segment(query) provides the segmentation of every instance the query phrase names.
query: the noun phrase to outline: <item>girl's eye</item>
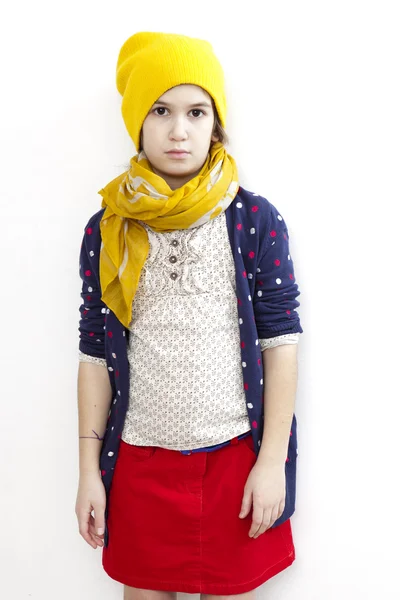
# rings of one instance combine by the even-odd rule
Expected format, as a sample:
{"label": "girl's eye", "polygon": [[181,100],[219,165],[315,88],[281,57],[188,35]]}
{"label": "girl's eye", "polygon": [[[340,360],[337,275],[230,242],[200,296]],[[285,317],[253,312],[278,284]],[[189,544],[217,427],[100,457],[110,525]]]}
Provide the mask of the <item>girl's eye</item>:
{"label": "girl's eye", "polygon": [[[205,114],[204,111],[203,111],[199,109],[192,109],[191,113],[192,112],[193,112]],[[157,107],[153,110],[158,111],[165,111],[166,109],[166,107]],[[159,114],[161,113],[155,113],[159,115],[159,116],[163,116],[164,114],[165,113]],[[198,118],[196,115],[195,118]]]}
{"label": "girl's eye", "polygon": [[196,112],[205,114],[204,113],[202,110],[198,109],[194,109],[190,112]]}

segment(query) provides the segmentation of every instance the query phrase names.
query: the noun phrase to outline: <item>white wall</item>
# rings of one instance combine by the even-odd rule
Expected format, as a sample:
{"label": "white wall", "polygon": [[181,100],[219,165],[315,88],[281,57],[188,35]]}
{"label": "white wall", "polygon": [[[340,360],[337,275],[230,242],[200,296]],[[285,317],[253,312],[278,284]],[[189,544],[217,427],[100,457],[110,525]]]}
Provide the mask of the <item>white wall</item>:
{"label": "white wall", "polygon": [[258,598],[272,600],[399,599],[397,576],[399,558],[398,479],[399,465],[398,307],[399,301],[398,245],[399,213],[399,23],[397,2],[342,1],[228,2],[93,1],[7,3],[0,20],[1,92],[1,363],[2,367],[1,472],[1,596],[10,600],[122,599],[122,586],[109,578],[101,568],[101,549],[92,550],[79,535],[74,510],[78,472],[77,404],[76,397],[79,292],[78,254],[86,219],[100,208],[99,189],[124,170],[134,150],[120,115],[120,98],[115,86],[115,66],[120,45],[136,31],[147,30],[181,33],[209,39],[226,70],[229,111],[227,129],[232,141],[229,151],[238,161],[242,186],[267,197],[281,211],[289,227],[291,250],[301,294],[299,310],[304,331],[299,348],[299,380],[296,411],[299,430],[297,510],[292,520],[297,556],[296,563],[256,590]]}

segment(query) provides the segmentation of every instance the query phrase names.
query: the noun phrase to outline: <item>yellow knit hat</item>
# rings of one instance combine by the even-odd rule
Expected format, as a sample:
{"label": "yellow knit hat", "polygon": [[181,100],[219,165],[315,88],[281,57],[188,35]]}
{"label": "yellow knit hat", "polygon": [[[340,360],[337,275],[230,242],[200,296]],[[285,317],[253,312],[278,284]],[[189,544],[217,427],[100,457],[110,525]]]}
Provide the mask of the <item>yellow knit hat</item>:
{"label": "yellow knit hat", "polygon": [[117,63],[116,80],[117,88],[123,98],[121,109],[126,128],[138,152],[140,141],[140,132],[144,121],[151,107],[162,94],[174,86],[182,84],[193,84],[202,87],[213,98],[222,126],[225,127],[226,117],[226,101],[223,70],[208,41],[177,34],[152,32],[139,32],[128,38],[120,50]]}

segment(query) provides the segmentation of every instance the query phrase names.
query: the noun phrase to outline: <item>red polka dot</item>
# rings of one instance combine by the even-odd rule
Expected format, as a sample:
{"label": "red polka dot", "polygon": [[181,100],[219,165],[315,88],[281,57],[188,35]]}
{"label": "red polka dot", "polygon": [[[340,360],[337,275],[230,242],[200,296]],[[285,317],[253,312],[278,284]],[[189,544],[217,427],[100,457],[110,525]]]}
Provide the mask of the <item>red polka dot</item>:
{"label": "red polka dot", "polygon": [[291,311],[290,310],[286,310],[287,315],[288,314],[291,314]]}
{"label": "red polka dot", "polygon": [[118,439],[121,439],[121,434],[118,434],[117,438],[118,436]]}
{"label": "red polka dot", "polygon": [[243,341],[241,341],[241,348],[245,348],[245,342]]}
{"label": "red polka dot", "polygon": [[238,305],[242,305],[242,303],[239,297],[238,299],[237,297]]}
{"label": "red polka dot", "polygon": [[270,236],[272,237],[276,237],[276,235],[277,235],[275,230],[273,230],[270,232]]}
{"label": "red polka dot", "polygon": [[250,259],[251,258],[254,258],[255,254],[254,251],[250,251],[248,255]]}
{"label": "red polka dot", "polygon": [[106,474],[106,470],[103,469],[101,472],[101,475],[104,476]]}
{"label": "red polka dot", "polygon": [[91,301],[91,296],[90,295],[86,297],[88,301]]}
{"label": "red polka dot", "polygon": [[91,271],[90,270],[86,270],[85,273],[85,275],[89,277],[90,275],[91,277]]}
{"label": "red polka dot", "polygon": [[245,269],[242,273],[243,277],[246,277],[247,275],[247,274]]}
{"label": "red polka dot", "polygon": [[238,230],[241,230],[242,228],[242,224],[238,223],[240,224],[236,224],[238,225],[236,226]]}
{"label": "red polka dot", "polygon": [[112,339],[113,335],[112,331],[108,331],[107,334],[110,339],[111,337]]}
{"label": "red polka dot", "polygon": [[287,458],[285,462],[289,462],[289,458]]}
{"label": "red polka dot", "polygon": [[259,366],[261,364],[261,360],[259,357],[257,361],[258,363]]}
{"label": "red polka dot", "polygon": [[119,372],[117,369],[115,372],[116,377],[119,377]]}
{"label": "red polka dot", "polygon": [[283,236],[286,241],[287,237],[285,233],[284,232]]}
{"label": "red polka dot", "polygon": [[293,280],[293,275],[291,272],[289,275],[289,278]]}
{"label": "red polka dot", "polygon": [[292,435],[292,431],[290,431],[290,435]]}
{"label": "red polka dot", "polygon": [[92,234],[92,229],[90,226],[89,228],[87,228],[86,232],[89,236],[90,235]]}
{"label": "red polka dot", "polygon": [[259,208],[257,205],[253,205],[252,208],[252,212],[257,212]]}
{"label": "red polka dot", "polygon": [[279,259],[275,259],[274,264],[277,266],[281,265],[280,264],[280,260]]}
{"label": "red polka dot", "polygon": [[257,282],[256,283],[261,286],[263,285],[263,282],[261,280],[257,280]]}
{"label": "red polka dot", "polygon": [[86,315],[88,311],[89,310],[84,310],[83,313],[83,315]]}
{"label": "red polka dot", "polygon": [[91,337],[93,337],[95,335],[94,332],[90,332],[89,335]]}
{"label": "red polka dot", "polygon": [[259,427],[258,426],[257,421],[253,421],[252,423],[252,427],[255,428]]}

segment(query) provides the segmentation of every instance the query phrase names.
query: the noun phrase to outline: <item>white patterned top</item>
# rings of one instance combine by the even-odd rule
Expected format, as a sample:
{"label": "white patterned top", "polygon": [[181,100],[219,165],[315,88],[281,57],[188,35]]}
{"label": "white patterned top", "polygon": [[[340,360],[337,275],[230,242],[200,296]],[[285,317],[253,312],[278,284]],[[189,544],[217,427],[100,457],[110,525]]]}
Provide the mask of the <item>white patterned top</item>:
{"label": "white patterned top", "polygon": [[[150,247],[149,254],[142,270],[132,309],[128,351],[130,370],[129,404],[121,437],[125,442],[137,445],[153,445],[176,450],[185,450],[218,444],[251,429],[244,392],[235,278],[235,269],[224,211],[219,216],[204,224],[194,228],[161,233],[153,231],[146,223],[139,221],[148,232]],[[259,341],[262,350],[279,345],[298,343],[299,333],[293,333]],[[106,361],[79,352],[79,360],[91,362],[106,366]]]}

